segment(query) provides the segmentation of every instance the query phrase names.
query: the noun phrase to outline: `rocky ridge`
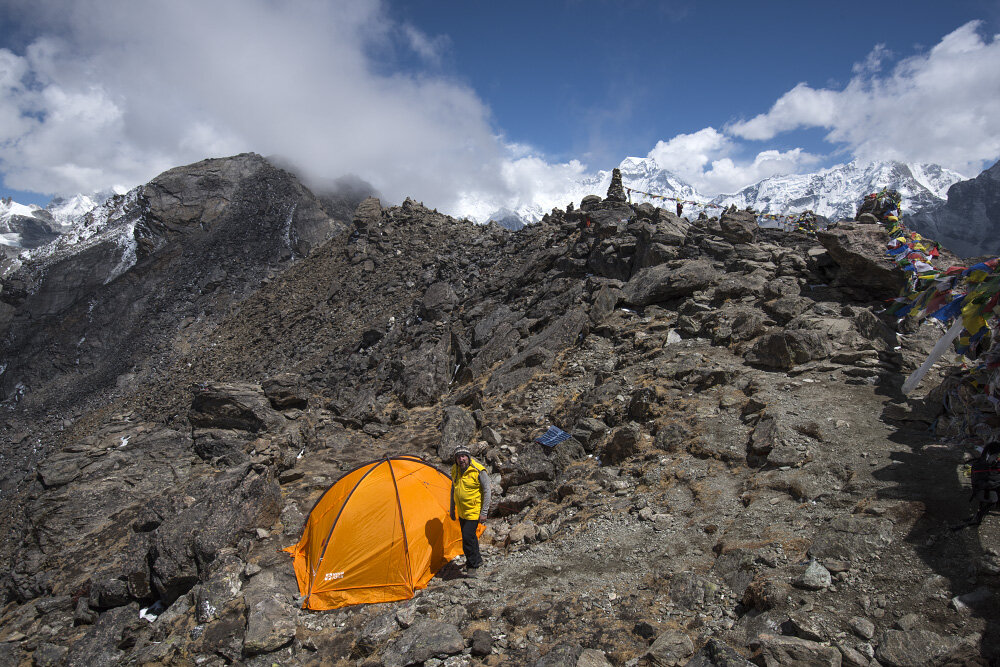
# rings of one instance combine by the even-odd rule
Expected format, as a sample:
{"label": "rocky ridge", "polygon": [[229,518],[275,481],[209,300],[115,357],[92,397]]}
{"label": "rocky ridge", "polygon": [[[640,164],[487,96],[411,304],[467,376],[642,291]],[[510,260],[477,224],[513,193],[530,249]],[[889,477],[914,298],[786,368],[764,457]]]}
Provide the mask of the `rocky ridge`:
{"label": "rocky ridge", "polygon": [[987,254],[994,256],[1000,254],[1000,243],[997,239],[1000,228],[1000,161],[975,178],[956,183],[949,188],[946,201],[920,211],[909,219],[914,229],[944,244],[958,253],[970,256]]}
{"label": "rocky ridge", "polygon": [[[577,211],[555,211],[520,232],[454,221],[411,200],[392,208],[368,198],[341,224],[292,178],[253,155],[174,169],[145,186],[128,216],[137,248],[135,264],[110,280],[66,280],[83,269],[65,257],[41,270],[27,265],[3,281],[7,401],[3,424],[4,607],[0,611],[0,653],[7,664],[511,664],[566,665],[985,664],[997,653],[995,587],[1000,551],[989,519],[980,532],[950,530],[967,511],[959,470],[965,451],[942,443],[927,427],[940,418],[946,366],[931,372],[918,395],[905,399],[897,389],[941,334],[932,324],[897,331],[879,315],[881,300],[895,296],[901,282],[881,253],[886,235],[875,225],[844,223],[815,237],[761,229],[743,212],[691,223],[652,206],[588,196]],[[298,610],[290,561],[277,550],[296,541],[309,506],[344,470],[387,454],[417,453],[437,462],[467,443],[498,481],[482,577],[468,580],[450,565],[411,601],[317,613]],[[283,224],[301,213],[316,241],[296,249]],[[550,451],[531,441],[551,423],[574,435]]]}

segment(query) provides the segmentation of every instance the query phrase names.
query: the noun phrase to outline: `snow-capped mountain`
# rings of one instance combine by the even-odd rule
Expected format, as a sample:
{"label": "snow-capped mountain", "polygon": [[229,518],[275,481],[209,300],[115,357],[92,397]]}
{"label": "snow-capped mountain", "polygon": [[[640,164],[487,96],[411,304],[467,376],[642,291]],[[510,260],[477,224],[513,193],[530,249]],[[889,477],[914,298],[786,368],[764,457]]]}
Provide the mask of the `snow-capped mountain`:
{"label": "snow-capped mountain", "polygon": [[964,179],[963,175],[936,165],[889,161],[864,164],[853,161],[811,174],[769,177],[732,195],[718,195],[711,202],[727,206],[734,203],[739,209],[749,206],[762,213],[779,215],[799,212],[809,209],[832,220],[853,218],[859,201],[867,194],[886,187],[897,190],[903,195],[903,214],[920,210],[943,201],[951,185]]}
{"label": "snow-capped mountain", "polygon": [[[570,202],[577,206],[583,198],[589,195],[605,196],[611,181],[612,170],[601,170],[592,174],[586,174],[577,180],[567,183],[562,191],[537,197],[536,201],[515,206],[500,207],[485,215],[483,209],[470,208],[460,213],[480,222],[494,220],[511,229],[517,229],[521,225],[536,222],[554,207],[565,208]],[[626,157],[619,165],[625,187],[634,190],[700,201],[708,201],[690,185],[671,172],[662,168],[651,158]],[[632,202],[659,201],[634,192]]]}
{"label": "snow-capped mountain", "polygon": [[0,244],[13,248],[32,249],[48,243],[72,230],[77,223],[87,214],[106,202],[116,194],[124,194],[125,190],[121,188],[112,188],[87,195],[79,194],[67,198],[57,197],[51,200],[44,208],[36,205],[25,205],[15,202],[8,198],[0,199]]}
{"label": "snow-capped mountain", "polygon": [[[809,210],[833,220],[853,218],[859,202],[865,195],[886,187],[897,190],[903,195],[903,211],[909,213],[942,203],[949,187],[964,178],[961,174],[933,164],[909,163],[890,161],[863,163],[855,161],[808,174],[769,177],[736,193],[713,196],[705,195],[676,175],[660,166],[651,158],[628,157],[620,163],[623,184],[636,204],[646,201],[658,206],[673,207],[673,198],[715,205],[709,211],[710,215],[719,206],[751,207],[762,214],[785,215]],[[582,177],[567,186],[563,193],[521,206],[500,208],[489,215],[469,215],[481,223],[491,219],[504,222],[505,226],[516,228],[515,217],[526,223],[535,222],[554,206],[564,207],[570,201],[577,205],[584,196],[595,194],[604,196],[610,183],[611,172],[602,170]],[[685,216],[696,216],[702,209],[693,205],[686,205]]]}

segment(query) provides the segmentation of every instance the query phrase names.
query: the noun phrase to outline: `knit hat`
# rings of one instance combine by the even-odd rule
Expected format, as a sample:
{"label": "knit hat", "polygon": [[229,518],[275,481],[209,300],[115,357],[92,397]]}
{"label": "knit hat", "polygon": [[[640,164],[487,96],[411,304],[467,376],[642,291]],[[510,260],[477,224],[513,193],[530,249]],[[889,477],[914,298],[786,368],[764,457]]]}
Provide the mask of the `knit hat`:
{"label": "knit hat", "polygon": [[453,457],[457,457],[460,455],[465,455],[471,457],[471,451],[467,447],[461,446],[456,448],[454,452]]}

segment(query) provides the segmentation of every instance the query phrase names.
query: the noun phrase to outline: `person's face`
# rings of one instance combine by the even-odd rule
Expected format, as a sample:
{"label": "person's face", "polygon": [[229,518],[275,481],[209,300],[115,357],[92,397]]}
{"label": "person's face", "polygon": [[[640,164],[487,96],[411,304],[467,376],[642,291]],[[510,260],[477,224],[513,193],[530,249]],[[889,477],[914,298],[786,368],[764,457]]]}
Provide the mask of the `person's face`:
{"label": "person's face", "polygon": [[461,470],[467,468],[470,463],[470,457],[464,454],[456,455],[456,462]]}

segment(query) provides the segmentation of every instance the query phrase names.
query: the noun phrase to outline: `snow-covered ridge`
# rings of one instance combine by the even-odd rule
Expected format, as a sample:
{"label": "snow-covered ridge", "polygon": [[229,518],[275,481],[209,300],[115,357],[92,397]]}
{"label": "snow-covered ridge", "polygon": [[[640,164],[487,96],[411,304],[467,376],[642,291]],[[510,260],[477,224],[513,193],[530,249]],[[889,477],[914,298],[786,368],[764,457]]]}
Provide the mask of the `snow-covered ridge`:
{"label": "snow-covered ridge", "polygon": [[98,242],[111,240],[124,248],[135,242],[132,236],[137,219],[129,213],[135,211],[138,197],[142,185],[124,194],[116,194],[98,206],[92,208],[74,219],[68,219],[59,238],[41,247],[20,253],[23,259],[42,260],[78,251]]}
{"label": "snow-covered ridge", "polygon": [[24,205],[9,199],[0,199],[0,244],[15,248],[36,248],[39,232],[53,236],[62,235],[74,228],[83,217],[116,195],[120,195],[126,192],[125,188],[116,187],[111,189],[88,194],[78,194],[67,198],[57,197],[51,200],[44,208],[36,205]]}
{"label": "snow-covered ridge", "polygon": [[[628,157],[620,163],[623,185],[632,191],[632,202],[647,201],[655,205],[673,207],[673,202],[640,194],[646,192],[664,197],[724,206],[751,207],[762,214],[785,215],[809,210],[832,219],[853,218],[858,203],[867,194],[886,187],[898,190],[903,196],[904,212],[913,212],[944,201],[949,186],[965,178],[961,174],[933,164],[886,161],[865,164],[855,161],[808,174],[769,177],[734,194],[711,196],[703,194],[675,174],[661,167],[652,158]],[[577,205],[584,196],[595,194],[604,197],[610,183],[611,171],[599,171],[593,174],[583,174],[560,194],[515,206],[492,207],[482,202],[460,213],[481,222],[491,219],[512,221],[514,215],[526,223],[534,222],[554,206],[565,207],[570,201]],[[699,207],[685,206],[685,215],[697,215]]]}

